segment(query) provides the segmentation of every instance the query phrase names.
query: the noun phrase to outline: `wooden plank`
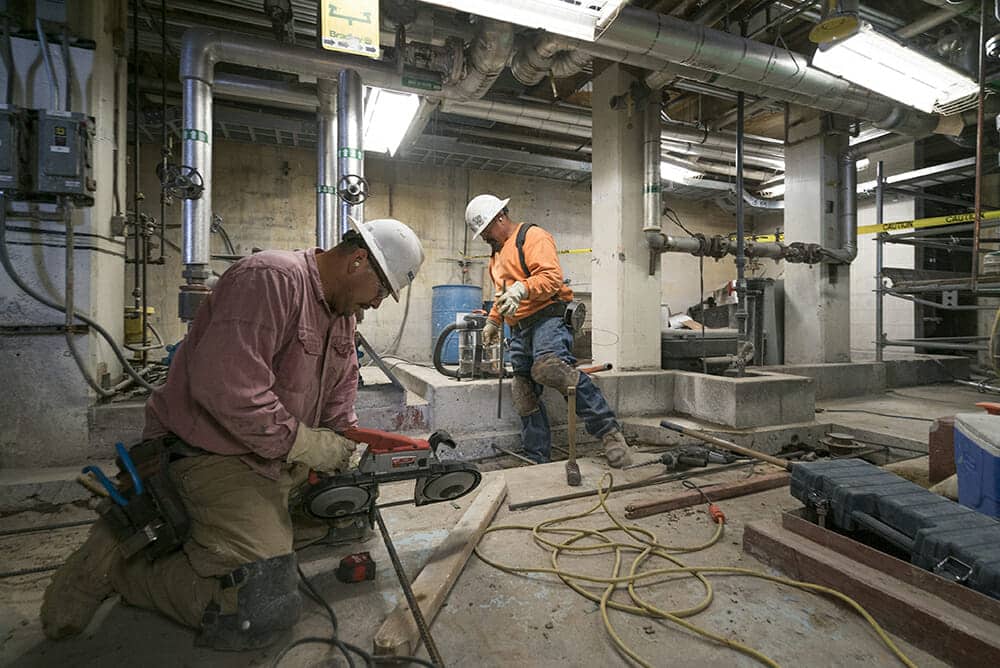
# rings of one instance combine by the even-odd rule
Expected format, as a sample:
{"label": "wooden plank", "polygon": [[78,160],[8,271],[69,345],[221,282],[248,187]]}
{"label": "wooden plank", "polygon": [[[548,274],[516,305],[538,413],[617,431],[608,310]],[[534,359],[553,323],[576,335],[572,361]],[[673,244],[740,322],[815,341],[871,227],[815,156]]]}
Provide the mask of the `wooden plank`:
{"label": "wooden plank", "polygon": [[[445,539],[438,547],[412,584],[414,595],[427,622],[431,624],[466,564],[483,531],[491,522],[507,493],[506,481],[502,473],[486,479],[473,502]],[[413,655],[420,643],[420,635],[408,605],[403,601],[388,615],[374,637],[374,653],[380,655]]]}
{"label": "wooden plank", "polygon": [[822,528],[804,518],[801,511],[793,511],[782,514],[782,527],[867,566],[888,574],[901,581],[919,588],[966,610],[975,610],[977,615],[1000,626],[1000,601],[873,548],[836,532]]}
{"label": "wooden plank", "polygon": [[743,530],[743,550],[793,578],[833,588],[852,598],[865,608],[884,628],[951,665],[975,667],[1000,665],[1000,627],[980,617],[976,609],[967,610],[935,596],[921,588],[893,578],[883,572],[853,560],[780,526],[775,522],[749,522]]}
{"label": "wooden plank", "polygon": [[[790,475],[783,471],[753,477],[749,479],[717,485],[709,487],[705,486],[704,491],[713,501],[736,497],[777,488],[788,485]],[[642,504],[630,504],[626,506],[626,518],[631,519],[645,517],[698,504],[704,502],[702,495],[696,490],[687,490],[664,497],[658,501]]]}

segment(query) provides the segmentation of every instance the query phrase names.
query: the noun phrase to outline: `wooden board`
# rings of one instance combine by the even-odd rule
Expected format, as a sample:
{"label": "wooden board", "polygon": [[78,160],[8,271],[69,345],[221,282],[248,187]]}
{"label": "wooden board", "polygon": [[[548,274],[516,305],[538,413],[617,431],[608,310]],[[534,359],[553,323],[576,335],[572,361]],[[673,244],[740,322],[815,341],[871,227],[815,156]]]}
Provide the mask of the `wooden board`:
{"label": "wooden board", "polygon": [[[428,624],[432,623],[442,604],[461,573],[482,533],[491,522],[507,493],[506,479],[502,475],[487,475],[475,499],[445,539],[438,547],[412,584],[413,593]],[[413,655],[420,642],[420,635],[408,605],[403,601],[387,617],[375,635],[373,643],[375,655]]]}
{"label": "wooden board", "polygon": [[879,570],[966,610],[974,610],[978,616],[1000,626],[1000,601],[901,560],[836,532],[820,527],[802,516],[803,510],[782,513],[782,527],[867,566]]}
{"label": "wooden board", "polygon": [[[790,477],[786,471],[761,475],[739,481],[704,487],[704,492],[713,501],[741,496],[786,486]],[[626,505],[626,518],[632,519],[645,517],[698,504],[705,502],[702,494],[696,490],[685,490],[685,491],[664,495],[647,503]]]}
{"label": "wooden board", "polygon": [[[893,577],[788,530],[774,522],[751,522],[744,528],[743,547],[746,552],[762,560],[793,578],[833,588],[852,598],[860,604],[887,630],[952,665],[976,667],[1000,665],[1000,626],[982,618],[976,609],[967,610],[934,595],[922,588]],[[898,560],[900,569],[917,567]]]}

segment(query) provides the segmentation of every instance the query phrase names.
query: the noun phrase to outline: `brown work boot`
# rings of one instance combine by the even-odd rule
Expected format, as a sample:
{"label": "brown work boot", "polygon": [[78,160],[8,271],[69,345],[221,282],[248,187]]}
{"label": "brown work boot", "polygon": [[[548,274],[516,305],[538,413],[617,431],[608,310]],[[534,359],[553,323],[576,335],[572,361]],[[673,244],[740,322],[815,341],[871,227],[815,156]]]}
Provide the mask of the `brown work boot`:
{"label": "brown work boot", "polygon": [[616,429],[605,434],[602,438],[602,442],[605,455],[610,466],[614,468],[621,468],[632,463],[632,452],[624,437],[623,433],[620,430]]}
{"label": "brown work boot", "polygon": [[85,543],[75,551],[55,573],[44,595],[40,616],[44,633],[49,639],[56,640],[81,633],[89,623],[102,602],[113,593],[109,575],[120,555],[117,542],[106,522],[99,520],[93,527]]}

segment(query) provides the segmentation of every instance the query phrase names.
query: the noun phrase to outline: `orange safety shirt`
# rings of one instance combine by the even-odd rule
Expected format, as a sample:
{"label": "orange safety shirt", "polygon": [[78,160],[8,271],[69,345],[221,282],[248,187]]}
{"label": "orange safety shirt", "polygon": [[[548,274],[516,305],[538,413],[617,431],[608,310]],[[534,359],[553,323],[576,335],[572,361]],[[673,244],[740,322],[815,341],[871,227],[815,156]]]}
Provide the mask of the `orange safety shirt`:
{"label": "orange safety shirt", "polygon": [[[527,287],[527,294],[521,302],[513,317],[506,317],[506,322],[512,325],[556,301],[569,302],[573,300],[573,292],[563,281],[563,274],[558,258],[554,239],[550,233],[537,226],[531,227],[526,234],[523,248],[525,261],[531,275],[525,275],[520,259],[516,242],[517,235],[524,223],[520,223],[504,244],[501,250],[492,256],[489,263],[490,275],[498,294],[518,280]],[[490,320],[499,323],[501,319],[495,303],[489,315]]]}

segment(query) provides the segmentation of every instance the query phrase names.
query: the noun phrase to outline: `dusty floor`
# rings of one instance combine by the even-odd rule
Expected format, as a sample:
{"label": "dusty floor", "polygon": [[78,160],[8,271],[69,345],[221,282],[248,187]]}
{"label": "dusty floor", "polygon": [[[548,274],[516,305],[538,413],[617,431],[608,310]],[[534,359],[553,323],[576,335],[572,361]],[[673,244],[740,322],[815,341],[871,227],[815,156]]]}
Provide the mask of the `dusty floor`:
{"label": "dusty floor", "polygon": [[[448,666],[628,666],[604,630],[599,608],[549,575],[512,575],[496,570],[473,556],[433,626],[434,637]],[[269,666],[280,648],[241,654],[224,654],[192,648],[193,633],[151,613],[109,601],[83,637],[55,644],[43,639],[37,617],[47,573],[0,579],[0,665],[35,666]],[[862,620],[842,606],[805,592],[746,577],[712,576],[713,605],[689,621],[744,642],[784,666],[823,666],[900,665]],[[301,554],[302,567],[338,612],[342,637],[367,648],[378,626],[402,597],[380,539],[372,538],[364,543],[333,549],[309,548]],[[654,666],[752,666],[758,662],[732,650],[704,640],[672,624],[611,611],[612,624],[628,644]],[[416,573],[471,502],[473,497],[417,509],[407,505],[383,511],[408,573]],[[745,522],[773,517],[799,505],[784,488],[719,503],[728,517],[724,538],[705,551],[679,556],[685,564],[735,565],[761,571],[765,567],[741,551],[741,537]],[[920,417],[934,417],[973,408],[985,396],[964,388],[942,387],[915,388],[847,401],[822,402],[822,407],[871,410]],[[13,570],[58,562],[86,536],[86,527],[0,538],[0,570]],[[708,539],[713,528],[702,506],[627,522],[654,532],[662,543],[687,546]],[[516,468],[489,475],[505,475],[513,497],[544,497],[567,492],[562,463]],[[490,534],[482,543],[486,553],[502,562],[548,567],[548,556],[532,544],[525,532]],[[924,439],[930,422],[880,417],[861,413],[827,413],[818,419]],[[493,523],[528,525],[589,509],[595,501],[586,499],[512,512],[504,504]],[[369,549],[379,565],[377,581],[354,585],[339,584],[330,572],[344,554]],[[665,608],[684,608],[700,600],[701,588],[690,579],[651,587],[648,600]],[[0,519],[0,529],[34,526],[88,517],[86,509],[66,507],[55,513],[22,513]],[[679,482],[613,494],[608,507],[620,517],[627,503],[650,500],[680,489]],[[329,623],[322,609],[308,601],[302,618],[289,638],[329,634]],[[295,650],[280,665],[317,666],[334,665],[326,648],[308,646]],[[901,641],[900,646],[918,666],[945,665]],[[587,565],[568,559],[565,564],[603,574],[611,567],[608,556]],[[585,466],[585,485],[594,485],[600,467],[596,463]],[[574,522],[594,527],[609,525],[607,517],[593,516]],[[627,472],[626,479],[636,479],[654,473],[648,468]],[[743,469],[716,475],[716,480],[747,475]],[[386,501],[404,492],[383,489]]]}

